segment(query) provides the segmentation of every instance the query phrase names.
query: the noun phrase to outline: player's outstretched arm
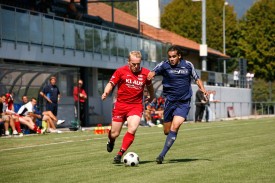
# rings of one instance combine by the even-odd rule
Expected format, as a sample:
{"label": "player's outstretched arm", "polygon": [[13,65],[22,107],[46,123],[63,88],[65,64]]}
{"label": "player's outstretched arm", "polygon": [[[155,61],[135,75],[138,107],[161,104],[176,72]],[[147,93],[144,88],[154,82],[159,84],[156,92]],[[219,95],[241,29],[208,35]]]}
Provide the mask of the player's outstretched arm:
{"label": "player's outstretched arm", "polygon": [[102,97],[102,100],[105,100],[112,90],[114,86],[113,85],[113,84],[109,82],[106,86],[104,90],[104,94],[103,92],[101,99]]}
{"label": "player's outstretched arm", "polygon": [[149,80],[152,80],[154,77],[156,73],[154,71],[150,71],[147,76],[148,81]]}
{"label": "player's outstretched arm", "polygon": [[208,96],[208,92],[206,91],[202,82],[201,79],[198,79],[197,78],[196,83],[201,91],[203,92],[205,96]]}

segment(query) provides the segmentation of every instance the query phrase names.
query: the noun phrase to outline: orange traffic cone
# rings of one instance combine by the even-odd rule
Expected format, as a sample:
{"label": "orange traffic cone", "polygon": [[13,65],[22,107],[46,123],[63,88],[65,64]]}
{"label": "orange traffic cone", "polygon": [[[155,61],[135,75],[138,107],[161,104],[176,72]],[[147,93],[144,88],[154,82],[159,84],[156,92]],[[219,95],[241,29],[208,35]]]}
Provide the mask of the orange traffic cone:
{"label": "orange traffic cone", "polygon": [[105,130],[103,126],[101,125],[103,124],[98,124],[96,128],[95,126],[94,133],[97,134],[104,134],[105,132]]}
{"label": "orange traffic cone", "polygon": [[98,134],[98,128],[97,125],[94,129],[94,134]]}

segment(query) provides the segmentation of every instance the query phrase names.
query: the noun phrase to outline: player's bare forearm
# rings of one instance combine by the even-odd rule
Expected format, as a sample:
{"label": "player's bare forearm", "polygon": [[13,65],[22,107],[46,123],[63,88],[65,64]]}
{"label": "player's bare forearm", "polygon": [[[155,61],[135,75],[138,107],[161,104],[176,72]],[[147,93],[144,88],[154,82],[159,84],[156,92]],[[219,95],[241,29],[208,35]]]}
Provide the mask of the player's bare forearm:
{"label": "player's bare forearm", "polygon": [[114,86],[113,85],[113,84],[109,82],[106,86],[104,90],[104,94],[103,92],[101,99],[104,100],[106,99],[109,94],[112,90]]}
{"label": "player's bare forearm", "polygon": [[201,91],[205,94],[203,95],[208,95],[207,91],[206,91],[202,82],[200,79],[197,79],[196,83]]}
{"label": "player's bare forearm", "polygon": [[155,97],[155,92],[154,91],[153,84],[149,84],[151,85],[147,85],[147,89],[150,97],[148,100],[149,102],[153,102],[152,101]]}

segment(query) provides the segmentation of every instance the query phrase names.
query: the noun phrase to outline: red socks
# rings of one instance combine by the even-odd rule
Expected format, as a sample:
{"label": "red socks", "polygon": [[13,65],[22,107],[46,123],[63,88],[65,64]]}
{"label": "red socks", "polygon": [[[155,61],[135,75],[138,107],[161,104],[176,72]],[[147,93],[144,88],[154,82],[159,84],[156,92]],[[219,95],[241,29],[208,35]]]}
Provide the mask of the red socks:
{"label": "red socks", "polygon": [[121,149],[118,153],[119,155],[123,155],[124,152],[127,151],[127,150],[133,142],[135,137],[135,135],[128,132],[126,132],[126,134],[124,136],[122,143]]}
{"label": "red socks", "polygon": [[39,129],[35,124],[34,127],[32,130],[40,134],[42,133],[41,130],[42,129]]}
{"label": "red socks", "polygon": [[36,132],[37,130],[37,126],[35,124],[34,127],[32,130]]}
{"label": "red socks", "polygon": [[20,123],[19,121],[15,122],[14,121],[15,127],[18,133],[22,133]]}

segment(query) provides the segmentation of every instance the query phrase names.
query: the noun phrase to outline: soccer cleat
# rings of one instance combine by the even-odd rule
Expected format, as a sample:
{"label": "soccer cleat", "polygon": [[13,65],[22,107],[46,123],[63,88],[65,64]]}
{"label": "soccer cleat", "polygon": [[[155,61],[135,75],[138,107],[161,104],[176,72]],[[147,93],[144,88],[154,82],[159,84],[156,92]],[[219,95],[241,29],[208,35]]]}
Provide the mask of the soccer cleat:
{"label": "soccer cleat", "polygon": [[156,159],[157,164],[162,164],[162,163],[164,159],[164,158],[160,156],[159,155]]}
{"label": "soccer cleat", "polygon": [[57,125],[59,125],[65,122],[65,120],[58,120],[57,123]]}
{"label": "soccer cleat", "polygon": [[110,143],[108,140],[107,145],[107,150],[108,152],[112,152],[114,147],[114,143]]}
{"label": "soccer cleat", "polygon": [[118,164],[121,163],[122,156],[118,154],[114,157],[114,164]]}
{"label": "soccer cleat", "polygon": [[23,133],[19,133],[18,137],[19,135],[19,137],[23,137]]}

